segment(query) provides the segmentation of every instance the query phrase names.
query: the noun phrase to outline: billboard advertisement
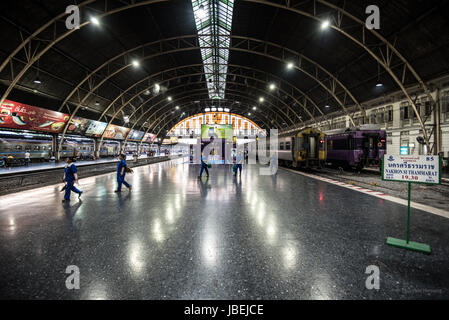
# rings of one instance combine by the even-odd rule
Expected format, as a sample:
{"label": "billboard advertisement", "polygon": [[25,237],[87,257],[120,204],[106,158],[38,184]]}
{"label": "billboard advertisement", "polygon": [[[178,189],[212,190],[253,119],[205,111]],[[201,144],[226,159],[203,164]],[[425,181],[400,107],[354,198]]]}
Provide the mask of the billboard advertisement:
{"label": "billboard advertisement", "polygon": [[228,143],[229,142],[232,142],[233,136],[233,132],[232,125],[222,124],[213,124],[209,125],[201,125],[201,136],[202,140],[210,140],[211,137],[214,137],[216,139],[226,139]]}
{"label": "billboard advertisement", "polygon": [[155,141],[156,135],[151,133],[146,133],[148,134],[145,134],[143,141],[143,142],[152,143],[153,143],[154,139]]}
{"label": "billboard advertisement", "polygon": [[67,132],[70,133],[84,135],[89,126],[92,120],[91,120],[79,117],[73,117],[67,129]]}
{"label": "billboard advertisement", "polygon": [[96,138],[101,137],[107,126],[107,123],[91,120],[87,129],[85,133],[86,137],[87,136]]}
{"label": "billboard advertisement", "polygon": [[111,124],[107,127],[103,138],[110,139],[124,140],[127,136],[131,130],[131,129],[124,127],[119,126]]}
{"label": "billboard advertisement", "polygon": [[54,111],[44,109],[28,105],[15,102],[9,100],[5,100],[0,109],[0,127],[6,128],[39,131],[51,133],[61,133],[66,123],[70,117],[69,115]]}
{"label": "billboard advertisement", "polygon": [[131,130],[130,134],[129,132],[128,140],[133,140],[138,141],[142,140],[143,136],[144,136],[144,132],[136,130]]}

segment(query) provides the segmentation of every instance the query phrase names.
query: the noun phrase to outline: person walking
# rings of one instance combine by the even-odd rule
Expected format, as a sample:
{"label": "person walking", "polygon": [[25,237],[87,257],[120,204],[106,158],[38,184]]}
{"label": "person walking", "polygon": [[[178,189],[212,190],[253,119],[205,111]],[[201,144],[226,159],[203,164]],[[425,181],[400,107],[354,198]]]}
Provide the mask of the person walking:
{"label": "person walking", "polygon": [[64,174],[63,181],[66,181],[64,200],[61,201],[64,202],[68,202],[70,201],[71,191],[73,191],[78,194],[80,199],[83,192],[78,189],[73,185],[78,182],[78,177],[76,165],[73,163],[73,159],[69,157],[66,161],[66,165],[64,169]]}
{"label": "person walking", "polygon": [[126,158],[124,154],[120,154],[119,158],[119,162],[117,164],[117,179],[118,185],[117,190],[114,191],[117,192],[121,192],[122,183],[123,184],[129,189],[130,192],[132,189],[132,185],[130,185],[125,181],[125,177],[127,169],[127,164],[125,158]]}
{"label": "person walking", "polygon": [[28,150],[25,152],[25,164],[28,168],[30,161],[30,154]]}
{"label": "person walking", "polygon": [[238,172],[239,172],[241,177],[242,170],[242,166],[244,158],[244,157],[241,151],[239,151],[236,157],[236,165],[234,176],[236,176]]}
{"label": "person walking", "polygon": [[203,177],[202,176],[203,170],[205,170],[208,178],[209,176],[208,166],[207,162],[205,162],[203,157],[203,153],[201,153],[201,168],[200,173],[198,177],[199,178]]}

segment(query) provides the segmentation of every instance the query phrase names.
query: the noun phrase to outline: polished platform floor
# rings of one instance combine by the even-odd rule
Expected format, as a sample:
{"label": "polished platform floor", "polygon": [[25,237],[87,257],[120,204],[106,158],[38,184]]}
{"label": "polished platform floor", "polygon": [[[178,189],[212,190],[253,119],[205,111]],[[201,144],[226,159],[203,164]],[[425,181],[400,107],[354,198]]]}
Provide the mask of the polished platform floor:
{"label": "polished platform floor", "polygon": [[[200,166],[185,164],[182,159],[138,168],[127,178],[134,188],[130,194],[126,188],[118,195],[113,192],[116,186],[115,173],[83,179],[80,188],[85,192],[80,203],[75,195],[69,206],[61,204],[60,184],[0,197],[0,298],[53,299],[413,299],[449,299],[449,219],[412,209],[412,240],[429,244],[434,252],[428,255],[387,246],[385,241],[388,236],[405,238],[406,207],[364,194],[282,170],[275,176],[259,176],[259,166],[245,166],[242,178],[234,178],[229,166],[216,166],[210,169],[210,178],[196,179]],[[372,264],[380,267],[380,290],[367,290],[365,269]],[[68,290],[65,285],[68,265],[77,265],[80,270],[80,290]]]}

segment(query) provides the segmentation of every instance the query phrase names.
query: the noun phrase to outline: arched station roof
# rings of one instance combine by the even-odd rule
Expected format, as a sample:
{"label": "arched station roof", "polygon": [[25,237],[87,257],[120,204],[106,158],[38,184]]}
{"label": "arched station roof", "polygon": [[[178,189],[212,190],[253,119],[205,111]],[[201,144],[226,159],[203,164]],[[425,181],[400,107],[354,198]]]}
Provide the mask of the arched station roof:
{"label": "arched station roof", "polygon": [[[161,0],[88,0],[78,2],[81,14],[81,28],[69,30],[65,27],[66,7],[74,3],[69,0],[45,0],[1,1],[0,20],[2,47],[0,51],[0,100],[7,99],[88,118],[123,125],[125,116],[131,121],[126,125],[165,134],[178,122],[182,113],[188,117],[200,112],[211,103],[207,70],[226,70],[225,76],[215,75],[226,85],[223,100],[228,101],[232,113],[246,115],[256,105],[258,110],[248,117],[264,129],[301,126],[304,121],[318,122],[328,119],[328,115],[340,112],[351,117],[355,111],[364,111],[364,102],[400,90],[415,110],[415,99],[406,88],[419,85],[432,101],[427,82],[449,72],[449,42],[443,36],[449,34],[448,16],[449,2],[444,0],[418,1],[394,0],[362,1],[326,0],[303,1],[299,0],[275,1],[255,0],[217,1]],[[203,41],[208,35],[204,33],[199,37],[194,10],[199,3],[209,6],[231,4],[232,20],[227,15],[221,22],[220,43]],[[369,30],[365,24],[367,7],[374,4],[382,10],[380,30]],[[213,68],[209,68],[203,52],[218,52]],[[418,118],[427,141],[431,132],[424,119]],[[153,89],[157,83],[161,91],[156,95]],[[97,17],[98,25],[93,22],[92,17]],[[41,83],[34,83],[38,75]]]}

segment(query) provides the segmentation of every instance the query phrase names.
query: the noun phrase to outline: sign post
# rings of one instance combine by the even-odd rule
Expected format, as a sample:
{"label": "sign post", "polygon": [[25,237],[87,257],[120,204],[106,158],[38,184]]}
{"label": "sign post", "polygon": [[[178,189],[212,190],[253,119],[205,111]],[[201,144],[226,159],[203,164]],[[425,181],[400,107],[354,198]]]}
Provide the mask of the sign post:
{"label": "sign post", "polygon": [[397,155],[384,155],[382,163],[382,180],[387,181],[404,182],[408,182],[408,209],[406,235],[406,240],[398,239],[390,237],[387,238],[387,244],[397,247],[426,253],[430,254],[431,250],[429,245],[410,241],[410,225],[411,191],[412,183],[423,184],[428,184],[432,185],[441,184],[441,160],[439,156],[419,156]]}

